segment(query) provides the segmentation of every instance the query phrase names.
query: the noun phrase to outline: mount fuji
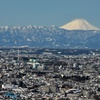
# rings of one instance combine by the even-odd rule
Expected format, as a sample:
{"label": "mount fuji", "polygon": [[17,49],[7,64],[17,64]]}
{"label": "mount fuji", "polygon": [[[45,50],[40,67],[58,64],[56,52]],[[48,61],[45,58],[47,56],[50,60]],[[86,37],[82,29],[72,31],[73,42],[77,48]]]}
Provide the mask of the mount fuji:
{"label": "mount fuji", "polygon": [[60,28],[53,25],[54,26],[45,27],[47,26],[35,26],[31,25],[27,26],[0,26],[0,47],[14,47],[25,46],[39,48],[74,48],[81,49],[79,48],[86,49],[100,49],[100,29],[88,23],[86,20],[82,19],[77,19],[61,27]]}
{"label": "mount fuji", "polygon": [[62,26],[61,27],[61,28],[69,30],[100,30],[100,29],[92,25],[84,19],[78,19],[74,20]]}

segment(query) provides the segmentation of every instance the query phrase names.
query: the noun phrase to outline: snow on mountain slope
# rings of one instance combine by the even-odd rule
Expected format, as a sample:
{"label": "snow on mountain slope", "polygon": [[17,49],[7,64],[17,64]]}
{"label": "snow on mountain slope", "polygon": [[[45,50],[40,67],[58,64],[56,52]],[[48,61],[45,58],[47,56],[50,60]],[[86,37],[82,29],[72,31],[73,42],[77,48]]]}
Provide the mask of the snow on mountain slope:
{"label": "snow on mountain slope", "polygon": [[27,46],[32,47],[52,48],[91,48],[95,49],[99,48],[100,50],[100,31],[94,30],[67,30],[60,28],[57,27],[53,25],[53,26],[46,27],[44,26],[36,26],[31,25],[27,26],[0,26],[0,47],[4,47],[21,46]]}
{"label": "snow on mountain slope", "polygon": [[85,20],[83,19],[77,19],[75,20],[74,20],[70,22],[69,23],[64,25],[59,28],[61,28],[69,30],[100,30],[100,29],[92,25]]}

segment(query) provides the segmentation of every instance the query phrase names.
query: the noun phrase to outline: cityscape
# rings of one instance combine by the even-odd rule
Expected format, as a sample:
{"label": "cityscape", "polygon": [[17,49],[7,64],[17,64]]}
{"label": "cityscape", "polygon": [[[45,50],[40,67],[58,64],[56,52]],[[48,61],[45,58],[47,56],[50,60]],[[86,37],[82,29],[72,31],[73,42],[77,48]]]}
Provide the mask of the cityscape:
{"label": "cityscape", "polygon": [[100,10],[100,0],[1,0],[0,3],[0,100],[100,100]]}
{"label": "cityscape", "polygon": [[99,100],[100,98],[100,51],[95,50],[91,50],[63,49],[51,49],[43,48],[45,49],[27,48],[1,48],[0,51],[0,99],[3,100]]}

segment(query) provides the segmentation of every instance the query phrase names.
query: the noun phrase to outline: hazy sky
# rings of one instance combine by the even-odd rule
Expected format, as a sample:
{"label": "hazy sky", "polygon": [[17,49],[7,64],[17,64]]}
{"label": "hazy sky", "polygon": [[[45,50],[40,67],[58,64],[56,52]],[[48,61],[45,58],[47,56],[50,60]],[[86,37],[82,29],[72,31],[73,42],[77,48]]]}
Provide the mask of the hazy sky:
{"label": "hazy sky", "polygon": [[34,25],[41,26],[39,25],[46,26],[54,25],[57,26],[61,26],[67,23],[72,20],[76,19],[77,18],[83,18],[90,22],[92,24],[98,27],[100,27],[100,0],[0,0],[0,26],[5,26],[7,25],[12,26],[21,25],[25,26],[30,25]]}

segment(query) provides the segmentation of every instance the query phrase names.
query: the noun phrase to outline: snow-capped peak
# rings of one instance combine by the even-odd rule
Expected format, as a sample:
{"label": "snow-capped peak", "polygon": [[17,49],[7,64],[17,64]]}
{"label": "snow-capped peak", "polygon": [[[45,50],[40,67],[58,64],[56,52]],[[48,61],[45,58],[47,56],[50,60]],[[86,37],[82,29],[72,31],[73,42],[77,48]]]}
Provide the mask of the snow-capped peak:
{"label": "snow-capped peak", "polygon": [[100,30],[100,29],[94,26],[88,22],[84,19],[77,19],[75,20],[74,20],[70,22],[69,23],[64,25],[59,28],[61,28],[69,30]]}

